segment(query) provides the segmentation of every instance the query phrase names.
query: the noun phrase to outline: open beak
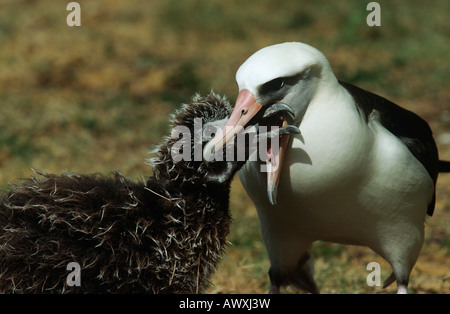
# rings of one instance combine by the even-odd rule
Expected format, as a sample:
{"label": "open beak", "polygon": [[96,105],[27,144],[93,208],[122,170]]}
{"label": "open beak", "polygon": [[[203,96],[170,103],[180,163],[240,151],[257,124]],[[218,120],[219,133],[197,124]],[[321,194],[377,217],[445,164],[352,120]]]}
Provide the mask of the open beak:
{"label": "open beak", "polygon": [[[278,183],[279,183],[282,166],[283,161],[287,145],[289,139],[289,135],[281,135],[279,141],[279,149],[269,148],[267,152],[268,156],[268,160],[266,161],[267,169],[267,191],[269,200],[272,205],[276,205],[277,201]],[[282,128],[288,125],[285,118],[282,123]]]}
{"label": "open beak", "polygon": [[[248,89],[242,89],[238,95],[234,109],[224,128],[206,145],[204,152],[204,156],[210,157],[220,150],[240,132],[261,109],[262,107],[255,99],[254,95]],[[289,137],[289,135],[280,135],[279,145],[279,149],[275,149],[269,145],[267,151],[268,158],[266,162],[267,180],[267,191],[269,200],[272,205],[277,205],[277,189],[280,178],[281,168]],[[284,127],[288,125],[284,111],[280,118],[282,118],[281,127]],[[270,108],[268,108],[265,114],[270,112]],[[294,112],[290,111],[291,115]]]}

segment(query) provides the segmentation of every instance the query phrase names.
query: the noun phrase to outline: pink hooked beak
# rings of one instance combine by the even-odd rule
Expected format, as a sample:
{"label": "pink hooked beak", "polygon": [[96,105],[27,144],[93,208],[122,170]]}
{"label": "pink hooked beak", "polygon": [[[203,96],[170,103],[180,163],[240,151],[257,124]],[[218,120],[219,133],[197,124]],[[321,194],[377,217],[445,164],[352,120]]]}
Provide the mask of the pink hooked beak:
{"label": "pink hooked beak", "polygon": [[[243,89],[239,93],[232,113],[224,128],[209,142],[207,146],[210,154],[213,154],[220,150],[242,130],[244,129],[246,125],[258,112],[262,107],[255,99],[254,95],[248,89]],[[280,177],[282,163],[289,137],[288,135],[281,135],[279,143],[280,146],[278,150],[271,148],[267,150],[268,158],[266,162],[267,168],[267,191],[269,200],[272,205],[276,205],[277,201],[277,189]],[[285,118],[283,120],[283,127],[288,124]]]}

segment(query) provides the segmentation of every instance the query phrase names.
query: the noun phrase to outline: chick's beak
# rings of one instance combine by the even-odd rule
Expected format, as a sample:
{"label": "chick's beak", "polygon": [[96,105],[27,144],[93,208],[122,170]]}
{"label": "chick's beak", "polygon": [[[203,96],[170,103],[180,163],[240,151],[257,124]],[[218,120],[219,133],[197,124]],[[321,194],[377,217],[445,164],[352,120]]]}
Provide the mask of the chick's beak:
{"label": "chick's beak", "polygon": [[[234,109],[224,128],[216,134],[216,135],[206,146],[203,152],[204,159],[211,160],[216,152],[220,151],[229,142],[242,130],[243,130],[248,122],[261,110],[262,106],[255,100],[255,96],[248,89],[242,89],[238,95]],[[270,204],[277,205],[277,189],[280,178],[281,168],[289,137],[289,135],[280,135],[279,147],[270,147],[266,153],[268,158],[266,162],[267,182],[267,194]],[[287,126],[286,115],[283,114],[282,128]],[[272,108],[275,110],[286,109],[279,106],[275,106],[281,104],[277,104]],[[270,112],[266,110],[268,114]]]}

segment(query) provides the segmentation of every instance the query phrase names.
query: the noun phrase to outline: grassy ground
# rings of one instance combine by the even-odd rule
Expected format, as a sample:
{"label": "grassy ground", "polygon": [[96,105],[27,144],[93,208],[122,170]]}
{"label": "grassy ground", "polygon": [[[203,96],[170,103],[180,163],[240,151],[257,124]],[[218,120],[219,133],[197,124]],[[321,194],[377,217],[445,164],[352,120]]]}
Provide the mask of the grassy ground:
{"label": "grassy ground", "polygon": [[[57,173],[66,171],[82,173],[120,171],[125,175],[137,179],[151,174],[151,169],[143,163],[150,150],[167,132],[168,115],[183,102],[187,102],[195,92],[205,93],[212,89],[234,100],[237,93],[234,77],[236,69],[251,53],[267,45],[287,41],[302,41],[317,47],[327,55],[338,77],[380,94],[423,116],[433,128],[442,158],[450,159],[450,104],[448,45],[450,3],[446,0],[426,1],[381,1],[381,27],[367,27],[366,1],[293,1],[289,0],[229,1],[210,0],[94,1],[80,0],[82,26],[71,28],[66,23],[68,1],[32,0],[1,0],[0,5],[0,187],[5,188],[9,182],[32,175],[31,168]],[[231,205],[234,221],[229,239],[231,243],[208,292],[215,293],[264,293],[269,287],[267,272],[268,262],[261,236],[255,210],[236,177],[232,186]],[[442,175],[438,181],[436,213],[428,221],[424,248],[412,275],[410,287],[413,293],[450,293],[450,175]],[[373,253],[363,248],[318,242],[314,249],[317,282],[324,293],[379,293],[395,291],[395,285],[385,290],[366,285],[366,264],[371,261],[380,262],[383,279],[390,274],[389,266]]]}

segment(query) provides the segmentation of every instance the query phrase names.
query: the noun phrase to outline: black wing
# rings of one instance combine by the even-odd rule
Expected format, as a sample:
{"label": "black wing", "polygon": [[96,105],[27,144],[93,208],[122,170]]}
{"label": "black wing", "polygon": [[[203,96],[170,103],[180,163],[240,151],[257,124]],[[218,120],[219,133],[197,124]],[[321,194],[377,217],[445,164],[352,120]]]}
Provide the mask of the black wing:
{"label": "black wing", "polygon": [[[414,113],[405,109],[382,97],[362,89],[351,84],[339,81],[340,83],[353,97],[357,106],[364,115],[367,121],[372,110],[377,110],[380,115],[380,121],[383,126],[405,143],[405,144],[418,161],[419,160],[428,172],[434,183],[436,183],[439,170],[439,160],[437,147],[433,137],[432,132],[427,122]],[[435,204],[435,192],[433,198],[428,206],[427,213],[430,217],[433,213]]]}

